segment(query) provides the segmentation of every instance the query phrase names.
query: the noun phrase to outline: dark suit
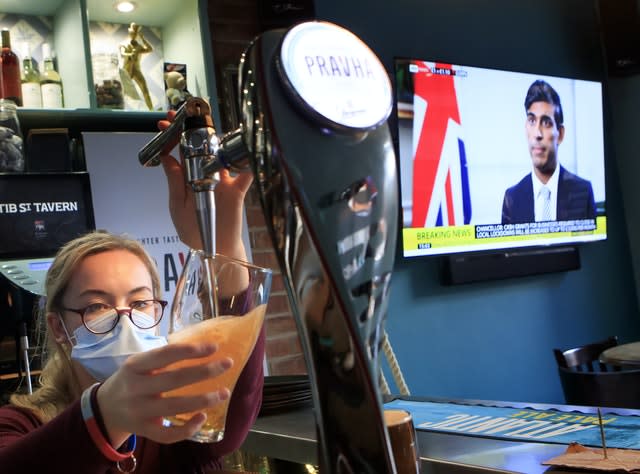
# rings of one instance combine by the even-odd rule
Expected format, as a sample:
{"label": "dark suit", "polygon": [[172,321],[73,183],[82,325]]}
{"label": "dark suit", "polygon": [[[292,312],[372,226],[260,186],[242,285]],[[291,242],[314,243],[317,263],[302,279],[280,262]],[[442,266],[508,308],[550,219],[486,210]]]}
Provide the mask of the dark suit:
{"label": "dark suit", "polygon": [[[591,218],[595,219],[596,215],[594,197],[592,187],[590,182],[575,175],[560,166],[557,196],[557,221]],[[520,182],[506,190],[504,197],[502,211],[502,223],[507,224],[531,222],[535,222],[532,175],[528,174]]]}

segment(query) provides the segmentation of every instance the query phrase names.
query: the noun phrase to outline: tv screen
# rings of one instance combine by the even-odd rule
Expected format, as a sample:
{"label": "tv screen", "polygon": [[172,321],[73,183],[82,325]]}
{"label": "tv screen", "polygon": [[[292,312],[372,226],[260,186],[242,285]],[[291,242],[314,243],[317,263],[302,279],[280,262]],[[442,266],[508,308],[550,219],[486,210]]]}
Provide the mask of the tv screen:
{"label": "tv screen", "polygon": [[396,58],[395,63],[399,171],[402,214],[402,250],[405,257],[587,242],[606,239],[603,110],[602,84],[598,82],[413,59]]}
{"label": "tv screen", "polygon": [[35,258],[53,256],[61,246],[74,238],[95,228],[89,177],[87,172],[71,172],[67,173],[0,173],[0,259]]}

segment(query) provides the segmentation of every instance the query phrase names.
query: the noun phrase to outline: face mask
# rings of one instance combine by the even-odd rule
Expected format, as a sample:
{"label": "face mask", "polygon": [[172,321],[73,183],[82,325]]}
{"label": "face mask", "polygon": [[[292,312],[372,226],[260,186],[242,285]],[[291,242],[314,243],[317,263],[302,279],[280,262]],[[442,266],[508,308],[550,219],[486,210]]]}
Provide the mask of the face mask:
{"label": "face mask", "polygon": [[[71,351],[71,359],[78,361],[97,381],[103,382],[117,370],[129,356],[136,353],[143,352],[166,345],[167,341],[165,337],[155,335],[156,327],[144,330],[134,325],[128,316],[123,315],[113,330],[105,334],[93,334],[84,325],[80,325],[74,332],[73,338],[76,342]],[[151,317],[143,313],[133,310],[137,318]],[[63,322],[63,327],[69,339],[68,333]],[[95,330],[100,330],[98,325]]]}

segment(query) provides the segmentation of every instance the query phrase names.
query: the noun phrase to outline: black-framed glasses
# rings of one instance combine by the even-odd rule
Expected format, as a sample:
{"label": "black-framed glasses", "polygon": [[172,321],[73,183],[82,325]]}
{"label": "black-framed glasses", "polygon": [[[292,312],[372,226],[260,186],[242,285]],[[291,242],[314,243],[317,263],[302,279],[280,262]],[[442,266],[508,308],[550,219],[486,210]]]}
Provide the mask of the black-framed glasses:
{"label": "black-framed glasses", "polygon": [[76,313],[81,316],[83,325],[91,332],[95,334],[104,334],[109,332],[115,328],[123,314],[129,317],[132,323],[140,329],[150,329],[157,325],[160,321],[163,315],[164,309],[168,303],[167,301],[154,299],[140,300],[132,302],[129,307],[117,307],[104,303],[94,303],[83,308],[78,309],[66,308],[61,309]]}

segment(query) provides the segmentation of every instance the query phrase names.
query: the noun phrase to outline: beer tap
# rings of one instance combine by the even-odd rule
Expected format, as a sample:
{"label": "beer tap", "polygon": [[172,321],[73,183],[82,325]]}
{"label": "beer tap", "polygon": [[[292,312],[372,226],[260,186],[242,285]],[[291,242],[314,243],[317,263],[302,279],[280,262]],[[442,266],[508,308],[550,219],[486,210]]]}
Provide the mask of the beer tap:
{"label": "beer tap", "polygon": [[[184,163],[185,182],[193,189],[195,197],[197,220],[203,245],[204,259],[212,257],[216,254],[215,235],[215,188],[219,181],[219,171],[224,168],[236,171],[246,171],[246,153],[243,149],[242,141],[237,139],[237,134],[231,134],[227,138],[219,139],[212,121],[210,105],[201,97],[190,97],[179,109],[169,127],[160,133],[139,152],[139,161],[144,166],[157,166],[160,162],[157,155],[179,134],[179,147]],[[205,307],[204,314],[211,318],[218,315],[216,292],[212,264],[207,264],[202,266],[207,273],[204,280],[207,288],[202,292],[206,300],[202,302]]]}
{"label": "beer tap", "polygon": [[222,167],[237,171],[251,171],[297,325],[311,383],[318,438],[318,460],[322,473],[396,473],[378,387],[380,348],[394,258],[398,216],[398,205],[395,157],[387,122],[392,106],[391,84],[385,69],[370,49],[351,32],[328,22],[306,22],[287,30],[275,30],[263,33],[247,48],[240,63],[238,88],[241,124],[237,130],[219,139],[215,134],[207,102],[193,97],[178,112],[172,126],[159,134],[139,153],[139,161],[146,166],[158,165],[157,155],[183,126],[180,149],[184,159],[186,179],[196,193],[199,224],[207,254],[214,254],[214,190]]}
{"label": "beer tap", "polygon": [[191,98],[185,104],[187,111],[183,125],[184,129],[180,137],[179,149],[184,161],[185,180],[191,187],[195,193],[197,218],[205,256],[215,256],[215,201],[214,194],[215,188],[219,181],[219,172],[220,167],[216,155],[220,142],[212,123],[210,107],[202,98]]}
{"label": "beer tap", "polygon": [[180,134],[179,149],[184,162],[185,180],[195,193],[197,218],[205,256],[215,256],[215,205],[214,192],[219,180],[219,171],[224,168],[236,171],[248,171],[247,156],[242,140],[238,140],[238,132],[219,139],[212,121],[210,105],[201,97],[190,97],[179,109],[169,127],[154,137],[139,153],[139,161],[144,166],[157,166],[160,162],[158,157],[163,148]]}

